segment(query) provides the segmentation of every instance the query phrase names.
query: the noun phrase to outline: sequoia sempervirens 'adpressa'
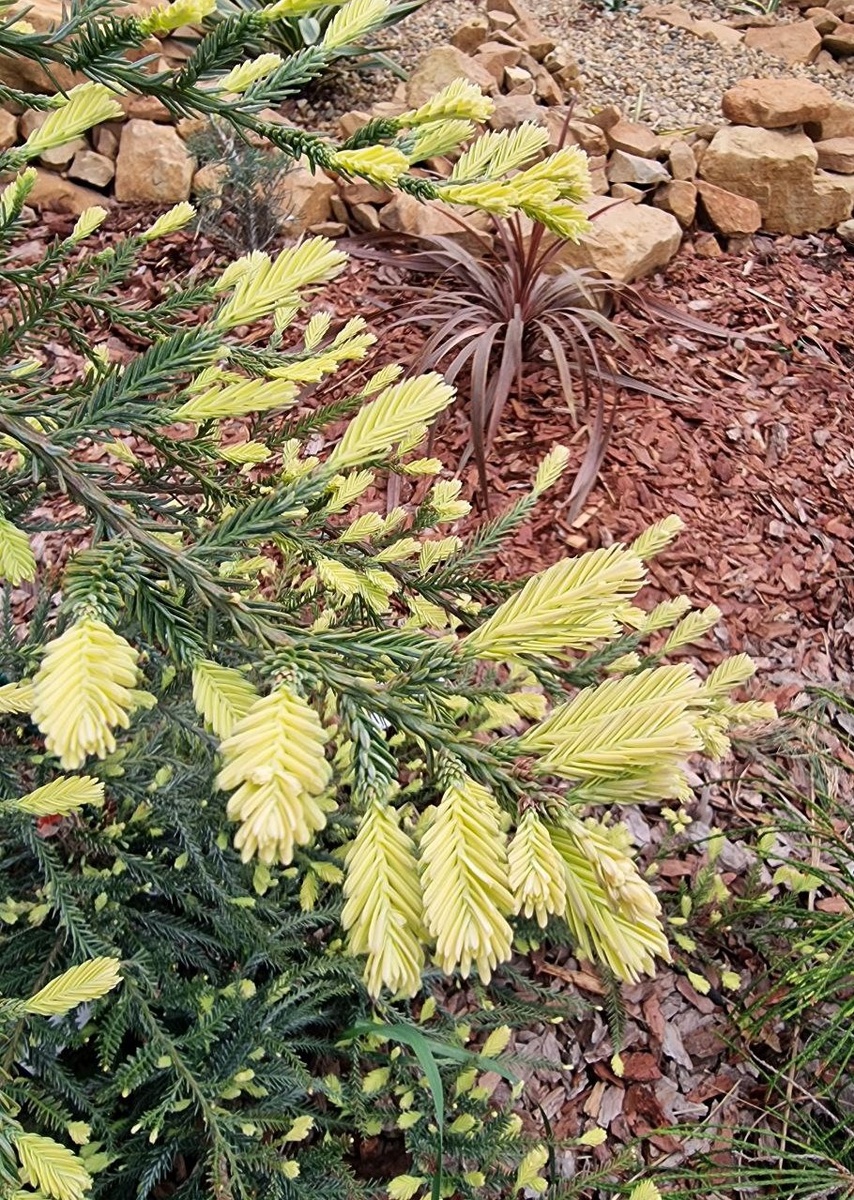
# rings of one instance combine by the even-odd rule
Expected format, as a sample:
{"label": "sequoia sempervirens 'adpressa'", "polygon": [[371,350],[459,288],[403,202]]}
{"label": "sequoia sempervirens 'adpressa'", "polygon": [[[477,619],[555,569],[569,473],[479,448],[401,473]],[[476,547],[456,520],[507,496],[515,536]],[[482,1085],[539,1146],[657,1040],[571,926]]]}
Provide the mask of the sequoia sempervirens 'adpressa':
{"label": "sequoia sempervirens 'adpressa'", "polygon": [[[116,537],[87,552],[100,575],[81,587],[81,566],[61,619],[71,623],[47,645],[38,671],[0,696],[7,712],[31,711],[49,752],[69,771],[112,754],[135,709],[154,700],[139,690],[141,655],[117,628],[161,655],[164,630],[182,643],[172,669],[191,684],[201,737],[218,745],[217,780],[240,857],[286,868],[319,838],[330,885],[344,873],[344,921],[350,953],[363,957],[370,993],[415,994],[429,956],[445,971],[489,977],[512,953],[514,916],[563,919],[581,953],[603,959],[620,978],[635,979],[667,954],[656,897],[635,867],[622,826],[586,823],[582,806],[688,798],[690,757],[727,753],[729,727],[769,715],[768,707],[729,699],[754,669],[744,655],[726,661],[705,680],[688,664],[661,661],[707,632],[720,616],[713,607],[696,613],[679,597],[645,611],[635,601],[647,578],[646,561],[666,547],[682,526],[676,517],[661,521],[633,542],[562,559],[507,596],[477,577],[477,567],[564,472],[570,454],[556,446],[510,516],[466,539],[447,526],[469,512],[457,481],[437,480],[420,501],[381,514],[362,501],[382,471],[410,479],[440,474],[442,463],[419,452],[430,423],[452,403],[454,390],[435,372],[408,378],[392,365],[367,376],[341,410],[356,414],[321,459],[298,438],[264,434],[268,414],[279,419],[297,404],[302,384],[321,384],[364,359],[374,339],[360,318],[334,329],[332,313],[314,312],[292,352],[226,351],[235,328],[268,318],[279,346],[314,290],[346,269],[346,255],[328,238],[310,238],[273,256],[256,252],[231,263],[210,287],[198,354],[187,368],[188,333],[176,338],[179,383],[164,378],[157,429],[179,420],[201,431],[184,466],[187,479],[209,467],[217,479],[205,508],[164,539],[153,535],[166,511],[150,509],[150,480],[134,480],[139,464],[111,427],[98,435],[127,466],[120,503],[104,495],[98,520],[121,516]],[[427,187],[431,197],[499,212],[520,211],[577,233],[587,166],[575,150],[543,158],[545,131],[525,126],[475,139],[456,160],[451,176]],[[388,185],[428,146],[432,153],[489,103],[467,84],[454,84],[422,108],[393,119],[385,146],[340,149],[337,168]],[[13,585],[34,578],[37,562],[16,517],[0,516],[0,571]],[[71,94],[49,136],[102,117],[108,98],[93,90]],[[561,668],[602,652],[600,681],[558,700],[553,686]],[[185,226],[193,209],[179,204],[125,248],[131,260],[151,239]],[[129,605],[126,577],[99,592],[111,569],[111,557],[144,565],[136,580],[146,604]],[[135,377],[105,365],[100,403],[114,405]],[[34,179],[25,171],[3,191],[0,212],[20,212]],[[105,219],[101,208],[82,214],[68,240],[69,254]],[[277,69],[271,58],[225,78],[232,90]],[[226,424],[254,420],[253,439],[231,443]],[[151,347],[151,372],[166,352],[167,338]],[[182,630],[174,614],[187,612],[199,628]],[[138,421],[139,397],[130,395],[127,422]],[[32,429],[23,422],[15,430],[25,452]],[[67,801],[65,782],[55,792],[58,809]]]}

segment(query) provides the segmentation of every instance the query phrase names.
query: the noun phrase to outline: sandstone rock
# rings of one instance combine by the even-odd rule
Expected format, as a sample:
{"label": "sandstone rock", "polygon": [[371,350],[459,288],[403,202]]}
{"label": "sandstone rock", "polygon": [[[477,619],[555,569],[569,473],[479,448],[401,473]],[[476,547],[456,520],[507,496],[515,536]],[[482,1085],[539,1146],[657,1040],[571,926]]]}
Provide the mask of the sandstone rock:
{"label": "sandstone rock", "polygon": [[708,140],[697,138],[692,144],[692,150],[698,170],[700,169],[703,157],[710,143]]}
{"label": "sandstone rock", "polygon": [[595,125],[606,132],[610,129],[618,122],[622,120],[622,115],[620,109],[614,105],[606,105],[598,111],[589,115],[584,118],[586,123]]}
{"label": "sandstone rock", "polygon": [[811,8],[806,11],[805,15],[815,26],[818,32],[823,35],[832,32],[841,22],[839,17],[826,8]]}
{"label": "sandstone rock", "polygon": [[851,216],[854,205],[854,190],[849,186],[853,176],[834,176],[828,173],[820,173],[815,176],[814,187],[814,218],[818,223],[814,228],[821,229],[830,229]]}
{"label": "sandstone rock", "polygon": [[677,141],[671,146],[668,158],[669,169],[674,180],[689,181],[695,178],[697,170],[697,165],[693,150],[689,144],[683,141]]}
{"label": "sandstone rock", "polygon": [[805,132],[812,138],[817,141],[854,136],[854,102],[845,100],[833,100],[829,111],[823,119],[811,120],[805,126]]}
{"label": "sandstone rock", "polygon": [[590,268],[621,282],[631,282],[667,265],[679,249],[682,233],[679,223],[672,214],[645,204],[618,203],[596,216],[591,230],[578,244],[567,242],[561,250],[560,261],[569,266]]}
{"label": "sandstone rock", "polygon": [[854,220],[848,219],[836,227],[836,232],[840,239],[848,245],[854,248]]}
{"label": "sandstone rock", "polygon": [[814,70],[827,74],[836,75],[845,75],[845,69],[841,62],[836,60],[832,54],[826,49],[822,49],[812,65]]}
{"label": "sandstone rock", "polygon": [[706,232],[697,234],[693,244],[695,254],[699,257],[712,259],[721,257],[723,252],[719,243],[715,235],[711,233]]}
{"label": "sandstone rock", "polygon": [[363,110],[351,110],[339,116],[338,125],[342,139],[346,140],[352,136],[355,132],[370,120],[370,113]]}
{"label": "sandstone rock", "polygon": [[489,23],[485,16],[476,15],[455,31],[450,40],[452,45],[466,54],[472,54],[488,39],[489,31]]}
{"label": "sandstone rock", "polygon": [[96,152],[112,160],[116,158],[119,146],[121,126],[117,124],[108,123],[96,127],[91,136],[94,148]]}
{"label": "sandstone rock", "polygon": [[53,172],[38,169],[35,184],[28,196],[28,203],[36,208],[54,212],[77,216],[94,205],[109,207],[112,202],[102,194],[91,189],[80,186]]}
{"label": "sandstone rock", "polygon": [[606,165],[607,161],[605,156],[589,157],[589,163],[591,182],[591,191],[594,196],[604,196],[608,194],[611,186],[606,173]]}
{"label": "sandstone rock", "polygon": [[522,51],[517,47],[505,46],[495,42],[487,42],[482,45],[473,59],[488,71],[496,83],[500,83],[504,76],[505,70],[518,64]]}
{"label": "sandstone rock", "polygon": [[728,19],[727,24],[731,27],[738,30],[743,30],[755,27],[772,26],[777,23],[777,19],[773,14],[751,13],[736,16]]}
{"label": "sandstone rock", "polygon": [[548,120],[546,114],[554,110],[541,107],[530,93],[512,96],[500,96],[496,98],[494,111],[490,119],[491,128],[498,130],[510,129],[525,121],[528,121],[545,126]]}
{"label": "sandstone rock", "polygon": [[186,142],[205,133],[208,127],[208,122],[206,118],[196,117],[186,117],[178,120],[175,124],[176,133]]}
{"label": "sandstone rock", "polygon": [[492,19],[498,14],[506,15],[512,17],[513,21],[531,24],[535,23],[531,10],[520,0],[488,0],[487,6],[490,19]]}
{"label": "sandstone rock", "polygon": [[605,131],[609,147],[613,150],[620,150],[632,155],[642,158],[653,159],[657,157],[661,151],[661,141],[648,126],[638,123],[620,120]]}
{"label": "sandstone rock", "polygon": [[800,21],[786,24],[780,24],[767,28],[754,28],[746,32],[744,42],[749,49],[757,49],[781,59],[790,64],[811,63],[817,56],[822,46],[822,38],[811,21]]}
{"label": "sandstone rock", "polygon": [[326,237],[334,239],[347,236],[349,232],[349,226],[347,222],[329,221],[318,223],[309,227],[307,232],[313,235]]}
{"label": "sandstone rock", "polygon": [[433,201],[422,202],[404,193],[398,193],[380,210],[379,217],[382,228],[417,237],[431,237],[440,236],[450,238],[472,249],[482,249],[491,244],[491,238],[487,231],[488,221],[484,214],[477,212],[462,214],[472,228],[468,230],[462,228],[447,212],[443,205]]}
{"label": "sandstone rock", "polygon": [[504,69],[503,81],[504,87],[509,91],[524,91],[533,94],[534,90],[534,81],[530,73],[520,66],[510,66]]}
{"label": "sandstone rock", "polygon": [[588,154],[597,156],[608,154],[608,143],[605,133],[597,126],[584,121],[571,120],[568,124],[566,141],[568,145],[576,144]]}
{"label": "sandstone rock", "polygon": [[840,137],[817,142],[815,146],[818,156],[818,165],[821,169],[845,175],[854,175],[854,137]]}
{"label": "sandstone rock", "polygon": [[658,189],[653,198],[653,204],[658,208],[675,216],[683,229],[690,227],[695,220],[698,188],[694,183],[683,180],[673,180]]}
{"label": "sandstone rock", "polygon": [[106,188],[112,180],[115,173],[115,166],[112,159],[95,151],[84,148],[76,153],[68,171],[69,178],[84,183],[100,188]]}
{"label": "sandstone rock", "polygon": [[695,20],[687,10],[675,3],[647,4],[639,14],[641,18],[655,21],[691,32],[694,31]]}
{"label": "sandstone rock", "polygon": [[669,181],[670,177],[663,165],[654,160],[639,157],[617,149],[610,158],[607,169],[607,176],[611,183],[621,182],[648,186]]}
{"label": "sandstone rock", "polygon": [[837,26],[835,30],[822,38],[822,46],[835,55],[854,55],[854,23],[845,23]]}
{"label": "sandstone rock", "polygon": [[534,76],[534,95],[544,104],[553,107],[562,105],[564,97],[562,89],[556,80],[545,68],[539,66]]}
{"label": "sandstone rock", "polygon": [[621,183],[615,183],[610,189],[610,194],[614,199],[626,200],[632,203],[641,203],[646,197],[646,193],[641,189],[629,184]]}
{"label": "sandstone rock", "polygon": [[87,149],[89,145],[84,138],[77,138],[72,141],[46,151],[39,158],[39,162],[43,165],[52,169],[61,171],[67,169],[76,154]]}
{"label": "sandstone rock", "polygon": [[487,14],[489,27],[492,32],[506,32],[512,29],[516,22],[514,17],[507,13],[491,10]]}
{"label": "sandstone rock", "polygon": [[821,85],[803,79],[745,78],[725,92],[721,102],[724,116],[734,124],[773,129],[799,124],[822,121],[830,112],[834,104],[832,94]]}
{"label": "sandstone rock", "polygon": [[330,197],[330,201],[332,218],[335,222],[349,224],[349,209],[347,205],[339,195],[335,194]]}
{"label": "sandstone rock", "polygon": [[814,176],[818,156],[815,148],[806,135],[798,131],[767,130],[747,127],[727,127],[719,130],[703,157],[700,172],[703,179],[720,187],[756,201],[762,212],[764,228],[774,232],[797,234],[828,228],[846,216],[845,209],[850,200],[846,190],[830,179]]}
{"label": "sandstone rock", "polygon": [[756,201],[721,188],[707,182],[699,182],[697,189],[704,212],[716,229],[721,233],[727,235],[744,235],[756,232],[762,225],[762,212]]}
{"label": "sandstone rock", "polygon": [[[77,151],[87,146],[85,139],[78,137],[61,146],[53,148],[44,152],[39,159],[42,165],[58,170],[63,169],[68,166]],[[27,110],[21,117],[19,123],[20,132],[23,138],[27,139],[44,124],[49,114],[43,111]]]}
{"label": "sandstone rock", "polygon": [[18,121],[20,136],[25,140],[43,124],[47,117],[47,113],[34,110],[28,108],[20,117]]}
{"label": "sandstone rock", "polygon": [[116,163],[115,194],[117,200],[123,201],[169,205],[188,199],[195,165],[183,142],[173,128],[158,125],[153,122],[133,119],[123,129]]}
{"label": "sandstone rock", "polygon": [[744,33],[720,21],[705,19],[699,19],[694,22],[691,32],[705,40],[714,42],[725,49],[730,49],[741,44],[745,39]]}
{"label": "sandstone rock", "polygon": [[289,236],[299,236],[311,226],[332,219],[331,198],[337,191],[337,184],[318,171],[316,175],[304,166],[297,166],[286,172],[276,187],[276,196],[286,216],[285,229]]}
{"label": "sandstone rock", "polygon": [[219,195],[222,190],[222,186],[228,174],[228,167],[223,163],[209,163],[202,167],[194,173],[191,185],[191,193],[194,197],[201,196],[213,197]]}
{"label": "sandstone rock", "polygon": [[169,110],[155,97],[129,94],[124,96],[119,96],[118,101],[124,111],[127,118],[162,124],[171,124],[173,118]]}
{"label": "sandstone rock", "polygon": [[564,44],[558,44],[543,60],[543,66],[554,75],[569,69],[577,70],[578,65],[569,48]]}
{"label": "sandstone rock", "polygon": [[542,61],[555,47],[555,42],[543,32],[530,9],[516,0],[489,0],[488,20],[492,23],[502,16],[513,18],[509,27],[500,22],[498,23],[519,42],[524,44],[526,48],[538,61]]}
{"label": "sandstone rock", "polygon": [[377,209],[373,205],[366,203],[351,204],[351,212],[352,218],[356,226],[366,232],[377,232],[381,229],[379,213]]}
{"label": "sandstone rock", "polygon": [[3,109],[0,109],[0,152],[15,145],[17,141],[18,127],[18,118],[13,114]]}
{"label": "sandstone rock", "polygon": [[409,107],[416,108],[423,104],[443,88],[458,78],[465,78],[490,94],[497,92],[497,83],[489,71],[476,59],[465,54],[454,46],[440,46],[426,53],[410,76],[406,86],[406,102]]}
{"label": "sandstone rock", "polygon": [[341,198],[348,204],[371,204],[382,205],[388,202],[392,197],[391,191],[381,189],[365,181],[357,179],[346,181],[335,177],[331,177]]}
{"label": "sandstone rock", "polygon": [[582,85],[582,81],[580,75],[580,67],[576,65],[573,67],[568,67],[554,74],[555,81],[566,91],[580,91]]}
{"label": "sandstone rock", "polygon": [[829,172],[819,171],[816,176],[816,182],[821,180],[828,181],[833,184],[835,189],[845,191],[850,201],[850,208],[854,208],[854,175],[848,175],[836,174]]}

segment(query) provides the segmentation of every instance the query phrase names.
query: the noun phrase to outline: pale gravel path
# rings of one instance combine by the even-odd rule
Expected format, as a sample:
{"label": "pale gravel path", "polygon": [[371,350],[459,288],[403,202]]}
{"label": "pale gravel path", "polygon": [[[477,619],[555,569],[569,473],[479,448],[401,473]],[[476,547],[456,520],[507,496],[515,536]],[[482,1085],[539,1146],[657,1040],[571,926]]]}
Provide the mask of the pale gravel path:
{"label": "pale gravel path", "polygon": [[[720,97],[727,87],[751,74],[781,77],[803,76],[824,84],[837,96],[854,98],[854,64],[838,77],[806,66],[791,67],[765,54],[739,47],[727,50],[682,31],[640,19],[635,12],[605,13],[594,0],[527,0],[528,6],[551,36],[566,43],[580,61],[584,85],[580,103],[598,106],[612,102],[660,128],[680,128],[720,119]],[[385,35],[383,41],[407,69],[413,66],[425,51],[444,41],[470,16],[487,8],[485,0],[429,0],[425,7]],[[388,96],[394,83],[384,72],[347,83],[348,103],[363,103]],[[723,18],[734,15],[734,7],[725,0],[680,0],[695,16]],[[786,16],[797,17],[797,10],[787,10]]]}

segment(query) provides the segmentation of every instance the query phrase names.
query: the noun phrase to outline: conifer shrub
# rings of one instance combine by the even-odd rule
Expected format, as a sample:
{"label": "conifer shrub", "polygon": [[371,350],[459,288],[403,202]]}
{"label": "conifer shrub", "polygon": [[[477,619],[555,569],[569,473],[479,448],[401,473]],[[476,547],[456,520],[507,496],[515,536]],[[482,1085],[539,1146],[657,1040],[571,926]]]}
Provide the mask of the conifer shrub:
{"label": "conifer shrub", "polygon": [[[470,509],[456,482],[418,448],[454,393],[437,373],[405,378],[397,366],[366,363],[375,338],[360,319],[337,323],[312,297],[347,267],[345,254],[324,237],[236,259],[210,279],[178,279],[146,308],[123,299],[123,287],[155,244],[193,219],[183,203],[139,231],[99,246],[93,237],[108,214],[92,207],[32,265],[12,253],[39,153],[119,114],[114,90],[133,88],[175,111],[218,117],[320,167],[454,204],[533,214],[558,231],[577,228],[588,175],[576,150],[533,161],[527,133],[486,134],[472,144],[466,176],[437,181],[409,167],[472,137],[490,102],[462,80],[401,118],[372,122],[341,147],[258,116],[317,73],[337,47],[382,20],[385,0],[352,0],[336,13],[320,46],[290,60],[239,62],[243,40],[270,12],[223,21],[177,75],[152,75],[124,58],[126,48],[199,17],[192,0],[178,0],[141,18],[77,8],[49,40],[15,20],[0,26],[0,50],[75,68],[91,78],[62,96],[32,96],[4,86],[0,98],[50,112],[24,145],[0,153],[0,291],[0,575],[4,590],[0,701],[1,821],[0,992],[5,1026],[0,1194],[75,1200],[85,1195],[259,1197],[360,1194],[347,1160],[354,1131],[403,1133],[412,1166],[388,1190],[403,1199],[452,1170],[440,1189],[467,1196],[542,1189],[545,1150],[527,1146],[477,1078],[507,1038],[498,1032],[460,1072],[460,1042],[428,1040],[406,1015],[428,969],[488,984],[512,951],[515,920],[530,922],[631,981],[668,956],[655,893],[634,864],[624,828],[601,814],[624,803],[686,798],[691,755],[725,753],[729,727],[768,715],[765,705],[729,699],[753,671],[745,655],[725,661],[706,678],[666,658],[706,632],[720,616],[676,598],[647,611],[636,603],[649,559],[667,547],[681,523],[668,517],[635,541],[564,560],[513,587],[489,579],[497,549],[559,480],[569,455],[556,446],[511,510],[464,537],[454,530]],[[392,475],[407,484],[400,507],[379,512],[371,491]],[[127,361],[111,361],[108,335],[116,328],[137,351]],[[57,976],[72,1004],[51,1009],[38,999]],[[55,362],[53,344],[64,343],[82,365],[75,375]],[[334,395],[301,408],[302,389],[332,382]],[[68,985],[121,975],[114,993]]]}

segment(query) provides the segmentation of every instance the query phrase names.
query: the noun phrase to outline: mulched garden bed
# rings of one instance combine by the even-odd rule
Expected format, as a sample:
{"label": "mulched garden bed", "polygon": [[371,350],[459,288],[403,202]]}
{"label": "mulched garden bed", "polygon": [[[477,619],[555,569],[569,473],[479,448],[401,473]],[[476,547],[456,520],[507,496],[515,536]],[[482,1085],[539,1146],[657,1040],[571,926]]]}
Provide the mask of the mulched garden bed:
{"label": "mulched garden bed", "polygon": [[[579,518],[566,519],[568,482],[545,496],[531,524],[520,530],[495,567],[505,578],[529,574],[565,555],[636,536],[646,525],[670,512],[680,512],[687,526],[679,542],[652,567],[651,600],[684,591],[696,604],[718,603],[726,618],[721,630],[695,653],[710,666],[724,653],[745,649],[759,659],[758,692],[785,708],[810,682],[850,691],[854,653],[854,337],[850,313],[854,284],[854,257],[831,235],[804,239],[758,239],[741,254],[706,257],[709,241],[686,245],[666,275],[645,285],[651,296],[693,318],[696,328],[634,305],[617,318],[638,345],[634,361],[614,364],[675,398],[621,392],[606,465]],[[761,1096],[755,1063],[733,1046],[732,1002],[719,992],[716,968],[682,953],[678,966],[623,992],[628,1020],[622,1038],[623,1076],[615,1073],[601,981],[568,953],[533,955],[538,982],[583,1002],[578,1018],[533,1028],[516,1039],[517,1051],[552,1066],[532,1070],[524,1102],[526,1121],[533,1130],[547,1120],[557,1137],[573,1138],[596,1125],[609,1130],[607,1146],[560,1152],[558,1168],[564,1176],[609,1156],[642,1135],[649,1162],[677,1165],[712,1143],[703,1135],[682,1140],[653,1131],[667,1125],[708,1121],[750,1123]],[[510,404],[489,461],[493,510],[498,510],[529,486],[537,464],[554,442],[570,442],[580,462],[585,438],[574,430],[549,363],[529,370],[523,400]],[[679,840],[655,810],[629,810],[625,816],[645,862],[657,857],[661,893],[674,893],[698,877],[706,862],[702,843],[712,826],[731,830],[751,805],[750,789],[731,782],[730,772],[712,769],[699,783],[686,840]],[[380,331],[401,308],[401,271],[356,260],[319,302],[343,318],[362,311]],[[141,303],[157,299],[177,273],[211,267],[219,257],[209,244],[186,233],[152,247],[134,281],[131,298]],[[463,402],[437,433],[435,452],[449,464],[458,460],[468,440]],[[725,884],[737,893],[755,864],[751,853],[729,839],[719,861]],[[69,232],[71,219],[46,216],[16,253],[35,262],[46,239]],[[377,347],[381,363],[418,352],[419,334],[397,329]],[[723,943],[724,959],[747,979],[763,968],[736,944]],[[713,992],[702,996],[682,970],[706,974]],[[118,360],[136,350],[117,333],[109,342]],[[130,228],[139,215],[127,211],[114,216],[113,225]],[[473,1000],[462,990],[450,999],[464,1012]],[[476,489],[475,467],[465,467],[467,491]],[[725,328],[731,336],[708,331],[707,324]],[[69,358],[62,366],[71,374],[79,365]]]}

